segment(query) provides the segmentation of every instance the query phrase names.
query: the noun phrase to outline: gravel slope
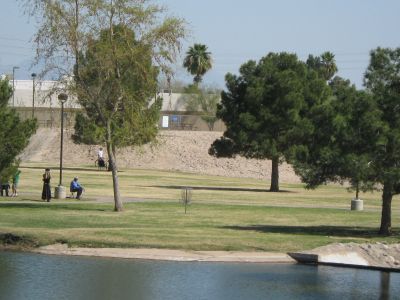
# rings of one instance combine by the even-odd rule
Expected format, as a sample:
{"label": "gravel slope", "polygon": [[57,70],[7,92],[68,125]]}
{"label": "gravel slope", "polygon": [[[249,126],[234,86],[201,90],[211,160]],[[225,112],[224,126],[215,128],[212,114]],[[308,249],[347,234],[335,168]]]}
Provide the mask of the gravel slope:
{"label": "gravel slope", "polygon": [[[191,131],[160,131],[157,144],[151,146],[147,145],[137,149],[127,148],[119,150],[117,154],[118,166],[122,168],[131,168],[173,170],[202,174],[237,177],[245,177],[269,180],[271,173],[271,162],[266,160],[247,159],[240,157],[230,159],[222,158],[217,159],[208,155],[208,149],[212,142],[221,136],[223,132]],[[20,156],[23,162],[48,162],[52,164],[59,162],[60,142],[60,134],[59,129],[40,128],[32,138],[28,146]],[[77,145],[72,142],[71,137],[72,131],[66,131],[64,135],[64,164],[67,166],[92,164],[96,158],[96,152],[98,146]],[[290,165],[283,163],[280,167],[280,181],[288,183],[300,182]]]}

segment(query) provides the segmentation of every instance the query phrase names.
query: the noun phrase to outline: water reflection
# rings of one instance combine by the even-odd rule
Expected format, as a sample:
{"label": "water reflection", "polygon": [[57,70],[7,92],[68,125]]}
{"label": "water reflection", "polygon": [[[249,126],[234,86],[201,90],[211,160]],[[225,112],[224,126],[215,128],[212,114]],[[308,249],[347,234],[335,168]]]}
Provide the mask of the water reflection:
{"label": "water reflection", "polygon": [[142,299],[146,300],[169,299],[230,299],[351,299],[392,299],[400,294],[400,274],[396,273],[391,274],[374,271],[294,265],[185,263],[75,257],[51,256],[17,253],[0,253],[0,299],[41,299]]}
{"label": "water reflection", "polygon": [[386,300],[390,299],[390,273],[388,272],[381,272],[380,277],[380,291],[381,291],[379,300]]}

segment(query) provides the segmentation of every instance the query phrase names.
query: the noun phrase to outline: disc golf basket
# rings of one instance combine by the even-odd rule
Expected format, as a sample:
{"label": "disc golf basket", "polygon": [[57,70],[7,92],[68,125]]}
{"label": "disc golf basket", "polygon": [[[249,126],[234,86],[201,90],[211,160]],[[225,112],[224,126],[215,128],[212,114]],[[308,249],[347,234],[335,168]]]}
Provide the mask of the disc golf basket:
{"label": "disc golf basket", "polygon": [[181,201],[185,208],[185,215],[187,210],[187,205],[190,205],[192,197],[192,188],[190,187],[183,187],[181,191]]}

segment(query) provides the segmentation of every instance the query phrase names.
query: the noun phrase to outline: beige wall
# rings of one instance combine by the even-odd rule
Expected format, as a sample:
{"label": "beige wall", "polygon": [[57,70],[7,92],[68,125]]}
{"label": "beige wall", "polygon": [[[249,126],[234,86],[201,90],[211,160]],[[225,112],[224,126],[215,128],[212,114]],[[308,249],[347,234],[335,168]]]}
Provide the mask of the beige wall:
{"label": "beige wall", "polygon": [[[201,116],[197,115],[188,115],[171,112],[161,112],[159,123],[160,130],[184,130],[207,131],[209,130],[207,123],[201,119]],[[61,127],[61,109],[59,108],[36,107],[34,110],[34,115],[37,119],[40,127]],[[74,127],[75,114],[82,109],[70,108],[64,108],[64,127]],[[16,107],[16,109],[22,119],[27,119],[32,118],[32,107]],[[218,120],[214,126],[214,131],[225,131],[226,127],[222,121]],[[162,128],[162,116],[169,116],[169,121],[168,128]]]}
{"label": "beige wall", "polygon": [[[34,112],[34,116],[38,121],[39,127],[61,127],[61,109],[57,108],[52,108],[52,109],[40,107],[39,108],[35,108]],[[75,114],[80,110],[78,109],[64,108],[64,127],[73,127],[75,119]],[[24,107],[16,107],[15,109],[23,120],[32,118],[32,108]]]}

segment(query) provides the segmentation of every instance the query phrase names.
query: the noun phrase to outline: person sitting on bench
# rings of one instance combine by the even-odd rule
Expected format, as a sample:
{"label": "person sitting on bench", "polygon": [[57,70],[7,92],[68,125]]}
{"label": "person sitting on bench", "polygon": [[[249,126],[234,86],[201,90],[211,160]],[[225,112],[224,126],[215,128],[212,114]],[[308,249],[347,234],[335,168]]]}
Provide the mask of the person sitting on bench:
{"label": "person sitting on bench", "polygon": [[80,197],[84,189],[83,188],[79,183],[78,181],[78,177],[73,177],[75,178],[71,181],[70,188],[70,193],[77,192],[77,194],[76,199],[80,199]]}

